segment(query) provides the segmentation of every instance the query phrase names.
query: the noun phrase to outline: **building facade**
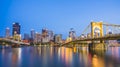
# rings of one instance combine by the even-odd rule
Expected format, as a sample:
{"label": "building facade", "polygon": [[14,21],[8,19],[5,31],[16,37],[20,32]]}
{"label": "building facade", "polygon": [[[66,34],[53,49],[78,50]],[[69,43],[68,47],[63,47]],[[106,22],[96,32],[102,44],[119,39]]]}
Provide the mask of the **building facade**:
{"label": "building facade", "polygon": [[76,38],[76,33],[72,27],[69,32],[69,37],[73,39],[71,40],[75,40]]}
{"label": "building facade", "polygon": [[6,34],[5,32],[6,36],[5,34],[6,38],[9,38],[10,36],[10,28],[7,27],[6,30]]}
{"label": "building facade", "polygon": [[21,27],[19,23],[13,23],[12,35],[19,34],[20,34],[20,27]]}
{"label": "building facade", "polygon": [[21,40],[20,27],[21,27],[19,23],[13,23],[13,27],[12,31],[13,39],[17,41],[21,41]]}
{"label": "building facade", "polygon": [[35,35],[35,37],[34,42],[37,43],[41,43],[41,39],[42,37],[40,33],[36,32]]}
{"label": "building facade", "polygon": [[32,28],[30,34],[31,32],[31,40],[34,41],[35,37],[35,30],[33,29]]}
{"label": "building facade", "polygon": [[62,34],[55,34],[54,38],[54,42],[57,43],[62,43]]}

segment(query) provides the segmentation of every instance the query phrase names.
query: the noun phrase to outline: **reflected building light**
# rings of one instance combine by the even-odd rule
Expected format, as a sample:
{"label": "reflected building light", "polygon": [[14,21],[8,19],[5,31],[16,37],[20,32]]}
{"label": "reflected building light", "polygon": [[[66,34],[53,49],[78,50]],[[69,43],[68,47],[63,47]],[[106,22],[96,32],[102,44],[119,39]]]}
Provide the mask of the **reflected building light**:
{"label": "reflected building light", "polygon": [[60,62],[61,52],[61,48],[58,48],[58,58]]}
{"label": "reflected building light", "polygon": [[53,47],[50,47],[50,57],[52,60],[53,54]]}
{"label": "reflected building light", "polygon": [[10,36],[10,28],[7,27],[6,29],[6,33],[4,34],[6,34],[6,38],[9,38]]}
{"label": "reflected building light", "polygon": [[2,49],[2,55],[4,55],[5,51],[5,49]]}
{"label": "reflected building light", "polygon": [[112,50],[112,57],[115,57],[115,59],[120,58],[119,53],[119,47],[113,47]]}
{"label": "reflected building light", "polygon": [[77,48],[75,47],[73,47],[73,52],[76,53],[77,53]]}
{"label": "reflected building light", "polygon": [[65,58],[65,47],[61,47],[61,56],[64,61]]}
{"label": "reflected building light", "polygon": [[73,59],[72,54],[72,49],[68,48],[66,48],[65,51],[65,59],[66,65],[67,65],[71,64]]}
{"label": "reflected building light", "polygon": [[38,47],[39,55],[41,56],[42,51],[41,47]]}
{"label": "reflected building light", "polygon": [[21,48],[18,48],[18,60],[21,61],[21,52],[22,52]]}
{"label": "reflected building light", "polygon": [[94,55],[92,59],[92,66],[95,67],[105,67],[105,63],[103,59],[97,57],[99,56],[95,55]]}

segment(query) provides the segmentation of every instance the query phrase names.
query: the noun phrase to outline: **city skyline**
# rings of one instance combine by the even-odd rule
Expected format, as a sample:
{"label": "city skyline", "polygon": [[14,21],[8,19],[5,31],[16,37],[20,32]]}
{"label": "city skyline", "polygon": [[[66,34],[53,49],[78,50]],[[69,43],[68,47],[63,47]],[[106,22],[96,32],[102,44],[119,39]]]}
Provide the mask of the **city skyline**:
{"label": "city skyline", "polygon": [[76,1],[53,1],[55,0],[49,1],[37,1],[39,0],[33,1],[22,1],[24,0],[18,1],[11,1],[5,0],[7,1],[0,1],[0,8],[1,6],[0,13],[1,22],[0,27],[0,36],[5,36],[5,30],[8,26],[12,32],[12,23],[17,22],[19,22],[21,25],[21,32],[22,36],[24,33],[30,33],[31,29],[33,29],[36,31],[41,32],[42,27],[43,28],[47,28],[54,31],[57,34],[63,34],[63,38],[65,38],[69,35],[68,31],[69,33],[70,28],[74,28],[74,29],[76,32],[77,36],[79,36],[83,30],[84,30],[87,25],[89,25],[92,20],[95,21],[101,21],[110,23],[119,24],[120,18],[119,14],[120,10],[119,6],[119,1],[117,0],[110,0],[103,1],[105,0],[100,1],[96,1],[94,0],[90,1],[86,0]]}

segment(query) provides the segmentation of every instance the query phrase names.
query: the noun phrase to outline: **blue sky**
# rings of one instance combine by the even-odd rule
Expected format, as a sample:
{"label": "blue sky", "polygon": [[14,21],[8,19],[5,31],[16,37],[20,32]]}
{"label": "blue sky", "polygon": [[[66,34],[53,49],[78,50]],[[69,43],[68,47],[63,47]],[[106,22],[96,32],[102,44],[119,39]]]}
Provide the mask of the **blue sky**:
{"label": "blue sky", "polygon": [[21,25],[21,33],[30,33],[31,28],[36,30],[34,31],[41,32],[42,27],[43,28],[47,28],[54,31],[54,33],[59,34],[63,34],[63,38],[67,37],[68,35],[68,30],[69,32],[70,28],[74,28],[74,29],[79,37],[81,33],[85,28],[89,23],[90,25],[91,20],[96,21],[102,21],[114,24],[120,24],[120,0],[0,0],[0,36],[4,36],[5,34],[5,28],[9,26],[12,32],[12,23],[15,22],[19,22]]}

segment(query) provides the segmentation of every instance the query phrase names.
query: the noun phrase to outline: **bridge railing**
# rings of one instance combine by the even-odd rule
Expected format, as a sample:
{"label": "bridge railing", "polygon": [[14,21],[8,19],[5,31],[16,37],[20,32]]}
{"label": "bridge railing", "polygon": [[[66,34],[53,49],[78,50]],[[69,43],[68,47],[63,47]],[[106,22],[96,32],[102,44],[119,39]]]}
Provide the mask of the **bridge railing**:
{"label": "bridge railing", "polygon": [[98,37],[93,37],[95,38],[90,37],[80,38],[76,40],[80,40],[93,39],[104,38],[117,37],[118,36],[119,38],[120,34],[107,34],[101,37],[100,36]]}

